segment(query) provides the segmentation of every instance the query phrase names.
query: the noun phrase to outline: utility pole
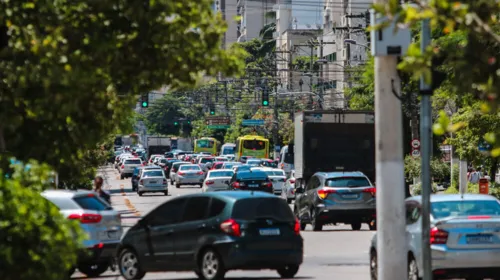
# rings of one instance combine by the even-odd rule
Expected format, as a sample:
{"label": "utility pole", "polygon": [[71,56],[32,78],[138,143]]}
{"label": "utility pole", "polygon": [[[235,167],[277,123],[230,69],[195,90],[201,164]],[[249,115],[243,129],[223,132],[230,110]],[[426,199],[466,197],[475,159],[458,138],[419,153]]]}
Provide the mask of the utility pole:
{"label": "utility pole", "polygon": [[274,144],[272,150],[273,148],[273,159],[276,159],[277,157],[276,149],[275,148],[278,144],[279,123],[278,99],[278,82],[277,80],[279,75],[278,74],[278,69],[277,65],[278,55],[276,51],[275,54],[275,67],[276,73],[275,71],[274,88],[274,94],[275,92],[274,99],[274,121],[273,142]]}
{"label": "utility pole", "polygon": [[[374,53],[375,57],[375,113],[376,167],[377,205],[377,243],[378,279],[389,280],[396,280],[407,279],[407,261],[408,255],[405,229],[406,225],[405,216],[405,204],[403,148],[402,105],[400,99],[395,96],[401,94],[401,82],[397,70],[398,59],[397,55],[383,55]],[[375,36],[371,36],[372,44],[372,53],[377,47],[377,42],[383,38],[375,40]],[[389,5],[390,0],[374,0],[375,4]],[[376,25],[376,20],[371,23]]]}
{"label": "utility pole", "polygon": [[[321,111],[324,107],[322,106],[324,105],[323,101],[324,95],[324,88],[323,69],[324,65],[325,64],[321,63],[320,76],[320,83],[319,83],[321,87],[320,89],[319,100],[318,99],[319,108]],[[323,59],[323,39],[321,39],[320,42],[320,50],[319,59]]]}
{"label": "utility pole", "polygon": [[[430,198],[432,187],[430,165],[432,148],[431,121],[432,123],[431,100],[432,90],[431,85],[426,82],[422,75],[420,82],[421,106],[421,146],[422,152],[421,156],[422,200],[422,250],[423,280],[433,280],[431,262],[430,239]],[[431,40],[431,32],[429,18],[422,21],[421,40],[421,49],[424,53]]]}
{"label": "utility pole", "polygon": [[229,111],[228,98],[228,89],[227,85],[228,81],[226,79],[224,82],[225,97],[225,101],[226,115],[229,115]]}

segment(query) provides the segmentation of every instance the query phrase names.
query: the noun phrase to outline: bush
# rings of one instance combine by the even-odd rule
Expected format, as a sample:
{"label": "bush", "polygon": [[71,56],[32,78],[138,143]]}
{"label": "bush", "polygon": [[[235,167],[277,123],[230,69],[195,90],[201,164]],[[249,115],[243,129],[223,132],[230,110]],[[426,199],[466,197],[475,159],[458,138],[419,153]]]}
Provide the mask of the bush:
{"label": "bush", "polygon": [[[441,181],[446,179],[450,177],[451,167],[450,169],[450,164],[447,163],[438,158],[433,158],[430,163],[431,171],[431,175],[435,181]],[[420,177],[421,173],[421,158],[415,158],[409,155],[405,157],[404,162],[405,176],[409,179],[416,178]]]}
{"label": "bush", "polygon": [[65,279],[69,270],[76,262],[76,256],[78,248],[81,243],[81,233],[80,228],[76,223],[66,220],[55,206],[41,196],[40,192],[50,184],[49,168],[33,162],[27,165],[12,164],[13,172],[8,174],[0,170],[0,263],[2,267],[0,271],[0,279],[7,280],[30,279],[30,280]]}
{"label": "bush", "polygon": [[[421,183],[420,183],[413,185],[410,190],[412,196],[420,195],[422,194],[422,190]],[[437,191],[437,183],[433,183],[432,186],[432,193],[436,193]]]}

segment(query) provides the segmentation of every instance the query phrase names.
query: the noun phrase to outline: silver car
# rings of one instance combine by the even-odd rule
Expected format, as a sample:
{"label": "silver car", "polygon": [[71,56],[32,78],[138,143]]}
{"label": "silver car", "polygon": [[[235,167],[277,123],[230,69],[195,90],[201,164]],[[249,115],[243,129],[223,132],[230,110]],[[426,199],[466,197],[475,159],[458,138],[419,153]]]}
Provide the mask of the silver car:
{"label": "silver car", "polygon": [[132,177],[134,169],[137,167],[143,166],[142,160],[141,159],[137,157],[138,158],[125,158],[122,163],[120,167],[120,177],[122,180],[127,177]]}
{"label": "silver car", "polygon": [[79,221],[82,229],[87,235],[88,238],[83,241],[83,246],[89,254],[85,254],[79,260],[77,264],[78,270],[90,277],[96,277],[105,272],[113,262],[123,231],[122,228],[120,214],[116,211],[106,202],[100,198],[96,193],[89,191],[48,190],[41,193],[43,197],[52,202],[55,206],[59,208],[61,214],[68,219]]}
{"label": "silver car", "polygon": [[[431,196],[431,221],[430,238],[432,261],[432,268],[434,279],[450,279],[455,278],[478,279],[499,279],[500,273],[500,217],[500,201],[490,195],[468,194],[461,195],[457,194],[437,194]],[[421,229],[421,196],[414,196],[406,200],[406,230],[408,254],[408,279],[413,280],[423,278],[421,242],[423,235]],[[375,234],[371,242],[370,255],[370,263],[371,279],[377,279],[377,238]]]}
{"label": "silver car", "polygon": [[143,193],[150,192],[161,192],[168,196],[168,183],[163,171],[164,170],[158,169],[143,169],[140,174],[137,192],[140,197]]}
{"label": "silver car", "polygon": [[288,203],[291,203],[295,198],[295,172],[293,169],[290,173],[290,176],[286,181],[284,185],[283,190],[281,195],[283,199],[287,200]]}
{"label": "silver car", "polygon": [[229,190],[229,182],[234,174],[234,171],[231,169],[216,169],[218,170],[213,170],[209,171],[205,180],[203,184],[202,192]]}
{"label": "silver car", "polygon": [[205,174],[202,170],[199,165],[195,164],[187,164],[185,165],[181,165],[179,168],[178,172],[176,173],[175,184],[176,188],[180,188],[181,185],[199,185],[201,189],[203,184],[205,176]]}
{"label": "silver car", "polygon": [[251,170],[260,170],[264,172],[272,182],[273,186],[273,193],[276,195],[281,195],[284,185],[286,181],[286,176],[283,170],[279,169],[270,168],[256,167],[252,167]]}
{"label": "silver car", "polygon": [[176,175],[180,166],[184,165],[191,164],[190,162],[177,162],[173,163],[171,168],[170,169],[169,177],[170,179],[170,183],[173,185],[176,179]]}

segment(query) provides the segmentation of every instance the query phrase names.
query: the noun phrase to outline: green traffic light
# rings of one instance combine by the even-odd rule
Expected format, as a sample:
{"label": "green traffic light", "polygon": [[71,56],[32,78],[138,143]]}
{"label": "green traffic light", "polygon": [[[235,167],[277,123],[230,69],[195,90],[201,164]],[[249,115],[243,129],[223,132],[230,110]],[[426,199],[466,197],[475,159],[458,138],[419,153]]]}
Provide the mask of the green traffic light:
{"label": "green traffic light", "polygon": [[268,101],[264,101],[262,102],[263,106],[268,106],[269,104],[269,102]]}
{"label": "green traffic light", "polygon": [[178,124],[178,122],[174,122],[174,125],[177,126]]}
{"label": "green traffic light", "polygon": [[148,103],[145,101],[142,102],[142,107],[148,107]]}
{"label": "green traffic light", "polygon": [[210,114],[213,115],[216,113],[214,111],[210,111]]}

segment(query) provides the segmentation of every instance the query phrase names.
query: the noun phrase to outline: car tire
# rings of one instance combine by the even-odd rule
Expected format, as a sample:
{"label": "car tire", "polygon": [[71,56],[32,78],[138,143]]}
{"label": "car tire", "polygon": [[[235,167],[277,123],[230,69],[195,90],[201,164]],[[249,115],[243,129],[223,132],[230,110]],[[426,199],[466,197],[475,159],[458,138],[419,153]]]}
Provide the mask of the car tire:
{"label": "car tire", "polygon": [[102,262],[100,263],[91,263],[79,264],[78,266],[78,270],[82,273],[84,274],[88,277],[97,277],[99,276],[106,271],[109,267],[109,262]]}
{"label": "car tire", "polygon": [[377,273],[378,266],[377,259],[377,255],[376,251],[372,250],[371,249],[370,256],[370,264],[369,262],[370,270],[370,279],[373,280],[377,280],[378,271]]}
{"label": "car tire", "polygon": [[168,196],[168,191],[165,191],[164,194],[166,196]]}
{"label": "car tire", "polygon": [[121,181],[122,180],[124,180],[124,175],[122,173],[120,176]]}
{"label": "car tire", "polygon": [[202,188],[203,186],[204,185],[199,185],[199,188]]}
{"label": "car tire", "polygon": [[146,274],[140,267],[139,260],[136,253],[130,249],[126,248],[121,250],[119,254],[118,261],[118,265],[120,273],[125,279],[129,280],[133,280],[142,279]]}
{"label": "car tire", "polygon": [[408,280],[421,280],[421,279],[418,275],[418,266],[416,261],[414,257],[410,254],[408,258],[408,265],[407,263],[408,269]]}
{"label": "car tire", "polygon": [[299,269],[299,265],[288,265],[283,268],[277,269],[277,271],[281,278],[294,278],[297,273]]}
{"label": "car tire", "polygon": [[137,192],[139,196],[142,196],[143,194],[143,192]]}
{"label": "car tire", "polygon": [[351,223],[351,226],[352,230],[357,231],[359,231],[361,228],[362,224],[359,222],[355,222],[357,223]]}
{"label": "car tire", "polygon": [[180,184],[178,183],[175,184],[176,188],[180,188]]}
{"label": "car tire", "polygon": [[288,199],[287,197],[287,203],[290,204],[291,204],[293,200],[292,199]]}
{"label": "car tire", "polygon": [[312,209],[311,208],[310,213],[311,224],[313,228],[313,231],[322,231],[323,226],[324,225],[317,221],[316,220],[316,215],[314,209]]}
{"label": "car tire", "polygon": [[202,252],[198,265],[199,277],[203,280],[220,280],[224,279],[224,276],[226,272],[224,266],[222,259],[218,253],[214,249],[209,248]]}
{"label": "car tire", "polygon": [[170,180],[170,184],[173,185],[174,185],[174,181],[172,180]]}

